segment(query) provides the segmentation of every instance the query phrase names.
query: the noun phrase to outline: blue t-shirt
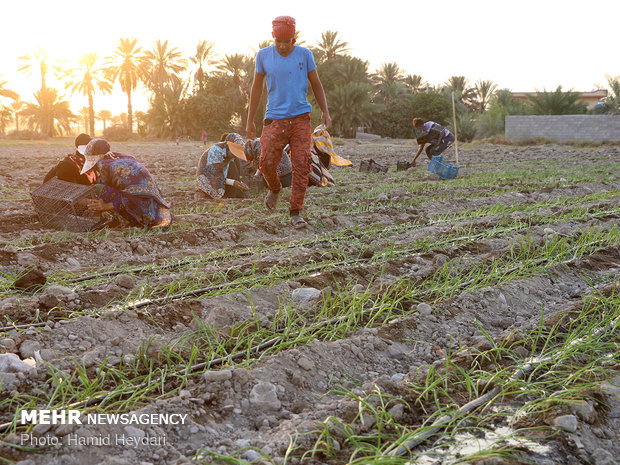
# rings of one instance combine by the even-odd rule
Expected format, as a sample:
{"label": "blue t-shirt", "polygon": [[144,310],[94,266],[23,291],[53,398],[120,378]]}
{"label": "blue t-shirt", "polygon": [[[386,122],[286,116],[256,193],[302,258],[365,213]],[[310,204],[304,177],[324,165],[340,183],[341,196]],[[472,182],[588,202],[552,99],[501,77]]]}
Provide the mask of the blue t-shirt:
{"label": "blue t-shirt", "polygon": [[308,83],[308,73],[315,69],[316,65],[311,50],[300,46],[295,46],[293,51],[286,57],[282,57],[277,51],[275,45],[259,50],[256,59],[256,72],[265,75],[268,92],[267,108],[265,118],[276,119],[291,118],[311,111],[311,106],[307,99]]}

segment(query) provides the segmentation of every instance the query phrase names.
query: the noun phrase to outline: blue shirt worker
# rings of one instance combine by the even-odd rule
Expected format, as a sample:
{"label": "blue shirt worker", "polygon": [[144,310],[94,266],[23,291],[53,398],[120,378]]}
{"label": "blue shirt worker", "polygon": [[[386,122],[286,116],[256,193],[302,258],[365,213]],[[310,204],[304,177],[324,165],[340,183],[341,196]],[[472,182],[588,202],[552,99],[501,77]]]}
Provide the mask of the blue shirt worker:
{"label": "blue shirt worker", "polygon": [[328,128],[332,126],[324,90],[316,69],[314,58],[310,50],[295,44],[295,19],[289,16],[278,16],[272,23],[272,35],[275,41],[274,45],[260,50],[257,54],[254,80],[250,94],[246,131],[248,139],[253,139],[257,133],[254,119],[262,93],[263,85],[267,84],[268,102],[260,141],[262,147],[259,166],[269,189],[264,202],[268,210],[275,211],[282,186],[277,171],[284,147],[289,143],[292,168],[292,185],[289,209],[291,224],[297,229],[306,227],[308,223],[299,215],[302,209],[310,171],[312,136],[312,128],[310,118],[311,106],[307,99],[308,81],[311,86],[316,100],[322,112],[321,122]]}

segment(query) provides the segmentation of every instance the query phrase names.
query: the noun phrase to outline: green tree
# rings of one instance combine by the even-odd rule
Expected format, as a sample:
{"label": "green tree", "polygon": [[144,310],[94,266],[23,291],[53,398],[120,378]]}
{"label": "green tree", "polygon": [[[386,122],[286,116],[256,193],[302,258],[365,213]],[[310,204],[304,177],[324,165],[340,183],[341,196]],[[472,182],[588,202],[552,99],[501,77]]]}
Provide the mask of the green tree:
{"label": "green tree", "polygon": [[577,101],[580,93],[571,91],[563,92],[561,84],[555,91],[551,92],[545,91],[539,92],[535,95],[527,95],[527,108],[530,113],[536,115],[554,115],[577,114],[585,114],[587,111],[587,104]]}
{"label": "green tree", "polygon": [[610,91],[610,95],[604,99],[601,106],[597,105],[595,109],[595,113],[617,114],[620,113],[620,77],[615,77],[607,76],[608,84]]}
{"label": "green tree", "polygon": [[382,107],[371,102],[370,99],[372,89],[370,84],[361,82],[351,82],[340,86],[333,90],[329,95],[330,114],[333,121],[333,130],[335,134],[346,138],[355,138],[357,127],[362,126],[368,127],[372,125],[375,116]]}
{"label": "green tree", "polygon": [[413,132],[412,127],[412,96],[408,93],[399,98],[391,100],[385,105],[383,110],[377,117],[373,126],[373,132],[384,137],[399,138],[410,138]]}
{"label": "green tree", "polygon": [[[89,119],[90,111],[89,107],[82,107],[79,112],[80,120],[83,124],[84,130],[83,132],[88,133],[89,131]],[[82,131],[79,128],[79,123],[78,125],[78,131]],[[92,137],[92,132],[91,135]]]}
{"label": "green tree", "polygon": [[5,87],[5,86],[7,82],[5,81],[0,81],[0,97],[4,97],[9,98],[14,100],[18,100],[19,98],[19,94]]}
{"label": "green tree", "polygon": [[53,71],[55,71],[57,75],[63,72],[61,67],[55,63],[50,64],[50,58],[43,48],[39,47],[35,52],[29,55],[25,55],[18,58],[25,63],[19,67],[18,71],[22,72],[27,76],[32,76],[36,69],[40,73],[41,81],[41,91],[47,88],[46,81],[47,75],[49,71],[49,67],[51,66]]}
{"label": "green tree", "polygon": [[14,122],[16,131],[19,132],[20,126],[20,119],[21,111],[24,106],[24,102],[18,98],[12,101],[8,108],[10,109]]}
{"label": "green tree", "polygon": [[64,100],[58,94],[58,90],[51,88],[45,88],[38,91],[34,94],[36,102],[27,102],[22,113],[30,130],[35,129],[51,137],[71,131],[71,123],[75,120],[75,115],[71,112],[69,102]]}
{"label": "green tree", "polygon": [[402,83],[402,72],[397,63],[393,62],[388,63],[383,63],[372,77],[374,83],[376,94],[373,100],[375,103],[386,104],[395,99],[402,98],[409,93],[405,84]]}
{"label": "green tree", "polygon": [[377,85],[388,84],[392,84],[396,82],[402,81],[403,78],[401,70],[396,62],[390,62],[388,63],[383,63],[375,73],[372,77],[375,84]]}
{"label": "green tree", "polygon": [[489,103],[496,91],[497,85],[489,80],[478,80],[474,88],[474,95],[472,100],[475,108],[478,112],[482,113],[486,110]]}
{"label": "green tree", "polygon": [[355,82],[370,83],[370,77],[368,71],[368,63],[356,57],[345,55],[340,58],[341,59],[325,61],[317,65],[317,70],[320,76],[329,102],[329,92],[336,88],[346,84]]}
{"label": "green tree", "polygon": [[149,89],[157,96],[163,93],[164,86],[171,84],[177,87],[180,75],[186,68],[186,62],[178,48],[174,47],[169,48],[168,41],[157,40],[153,48],[145,53],[143,57],[146,64],[146,71],[144,79]]}
{"label": "green tree", "polygon": [[427,93],[421,93],[416,95],[411,98],[412,115],[415,117],[419,117],[426,121],[431,120],[436,122],[444,126],[448,125],[452,117],[452,107],[450,99],[440,93],[432,92]]}
{"label": "green tree", "polygon": [[468,80],[463,76],[452,76],[444,83],[444,89],[447,95],[451,95],[451,91],[455,93],[455,99],[459,102],[470,107],[475,98],[475,89],[468,86]]}
{"label": "green tree", "polygon": [[137,132],[140,136],[145,137],[147,134],[147,123],[146,121],[147,117],[146,113],[141,111],[137,111],[135,114],[136,120]]}
{"label": "green tree", "polygon": [[348,42],[343,42],[338,39],[338,32],[329,30],[321,33],[321,40],[317,42],[317,47],[319,58],[326,61],[333,60],[344,54],[349,50],[348,46]]}
{"label": "green tree", "polygon": [[87,97],[89,113],[88,122],[89,133],[93,138],[94,134],[95,117],[94,104],[94,94],[99,92],[103,94],[110,93],[112,89],[112,85],[105,75],[104,68],[96,67],[97,59],[97,53],[85,53],[79,61],[80,67],[69,71],[69,80],[64,87],[73,94],[77,92]]}
{"label": "green tree", "polygon": [[511,92],[506,90],[499,90],[493,97],[490,102],[488,109],[477,119],[476,126],[476,130],[477,136],[482,138],[505,134],[505,117],[508,115],[516,115],[523,114],[524,110],[524,103],[520,100],[514,100]]}
{"label": "green tree", "polygon": [[198,137],[202,130],[206,130],[208,134],[218,135],[224,132],[230,132],[232,128],[231,123],[233,115],[233,109],[229,104],[228,98],[224,95],[219,95],[208,92],[203,92],[189,96],[184,107],[187,115],[191,115],[188,121],[188,129],[190,134]]}
{"label": "green tree", "polygon": [[247,106],[249,99],[249,93],[254,75],[254,61],[249,55],[237,54],[225,55],[224,59],[219,63],[217,67],[223,74],[227,89],[223,92],[228,94],[231,98],[230,103],[241,127],[245,127],[245,120],[247,117]]}
{"label": "green tree", "polygon": [[121,38],[119,43],[113,55],[107,58],[107,64],[106,71],[108,78],[111,82],[119,82],[122,91],[127,95],[128,121],[129,131],[133,132],[133,119],[132,94],[137,88],[139,82],[146,76],[147,66],[146,62],[141,54],[141,48],[137,46],[137,39]]}
{"label": "green tree", "polygon": [[8,125],[13,122],[13,117],[12,112],[10,108],[5,106],[1,106],[3,107],[0,107],[0,134],[5,134],[5,131]]}
{"label": "green tree", "polygon": [[404,77],[403,82],[411,91],[414,95],[420,93],[426,88],[427,84],[421,75],[413,74],[415,75],[410,74]]}
{"label": "green tree", "polygon": [[107,126],[107,122],[111,120],[112,116],[112,113],[108,110],[100,110],[97,115],[97,118],[101,120],[103,122],[103,126],[104,130],[105,130]]}
{"label": "green tree", "polygon": [[174,138],[187,133],[186,123],[188,116],[184,110],[184,100],[188,83],[178,79],[174,79],[166,83],[159,94],[154,94],[146,118],[149,132],[158,137],[163,137]]}
{"label": "green tree", "polygon": [[214,45],[213,42],[202,40],[198,42],[194,56],[190,57],[190,61],[196,66],[196,70],[194,73],[194,82],[197,83],[199,90],[203,90],[205,75],[204,67],[210,65],[214,57],[213,49]]}

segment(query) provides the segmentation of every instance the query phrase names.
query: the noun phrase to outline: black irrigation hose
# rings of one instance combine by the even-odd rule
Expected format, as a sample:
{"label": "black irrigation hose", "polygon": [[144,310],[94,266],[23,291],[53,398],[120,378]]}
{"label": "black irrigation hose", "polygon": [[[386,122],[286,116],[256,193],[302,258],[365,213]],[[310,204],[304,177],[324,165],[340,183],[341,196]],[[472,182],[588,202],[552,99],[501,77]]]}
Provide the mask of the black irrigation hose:
{"label": "black irrigation hose", "polygon": [[0,327],[0,333],[3,332],[7,332],[12,330],[23,329],[28,329],[34,327],[41,327],[46,325],[48,323],[42,322],[40,323],[34,323],[17,325],[13,325],[4,327]]}
{"label": "black irrigation hose", "polygon": [[[186,369],[176,371],[171,375],[184,376],[205,369],[209,369],[223,364],[228,361],[237,361],[251,355],[260,353],[269,348],[281,340],[284,336],[278,336],[267,341],[246,351],[236,353],[229,356],[219,358],[206,362],[193,365]],[[117,392],[113,392],[90,398],[90,399],[69,404],[61,408],[68,409],[74,409],[83,408],[98,404],[111,397],[115,397],[122,394]],[[15,422],[0,424],[0,433],[6,432]],[[139,385],[130,387],[132,391],[148,387],[152,383],[148,382],[144,382]],[[25,426],[28,425],[20,422],[14,426]]]}
{"label": "black irrigation hose", "polygon": [[[228,282],[222,284],[196,289],[194,290],[153,299],[146,299],[138,303],[124,306],[117,310],[129,310],[136,309],[151,305],[165,303],[191,297],[197,297],[206,293],[234,286],[236,282]],[[357,263],[371,261],[374,257],[364,258],[352,259],[331,263],[325,265],[321,264],[309,269],[303,270],[296,274],[289,275],[289,279],[301,276],[307,276],[309,271],[336,266],[342,267]],[[437,246],[441,245],[445,245],[465,239],[477,239],[486,236],[486,231],[477,234],[457,237],[438,243]],[[27,324],[0,328],[0,333],[16,329],[23,329],[36,326],[44,326],[46,323],[37,323],[35,324]],[[500,232],[507,232],[533,226],[530,224],[507,227]],[[417,247],[399,251],[399,253],[410,253],[418,249]],[[599,216],[603,216],[612,212],[607,211],[599,213]],[[234,268],[228,268],[225,273],[231,272]],[[547,261],[545,259],[540,259],[535,263]],[[586,245],[596,244],[596,241]],[[595,217],[594,214],[589,217]]]}
{"label": "black irrigation hose", "polygon": [[[123,273],[140,274],[144,272],[159,270],[171,270],[195,262],[195,258],[189,258],[178,262],[160,266],[147,266],[141,267],[131,270],[119,270],[83,276],[67,280],[67,283],[78,283],[104,277],[112,277]],[[337,240],[346,240],[346,236],[340,239],[329,237],[321,239],[313,238],[315,239],[304,240],[297,243],[285,245],[271,249],[265,250],[265,252],[275,252],[293,248],[310,244],[316,245]],[[412,225],[409,230],[421,229],[421,228],[449,222],[453,220],[440,220],[422,224],[408,223]],[[254,251],[246,249],[238,253],[230,254],[236,258],[254,254]],[[611,214],[619,213],[615,211],[604,211],[588,216],[594,218]],[[230,258],[228,257],[207,257],[206,262],[219,258]],[[350,229],[350,235],[364,234]],[[403,224],[394,225],[394,229],[402,228]],[[386,227],[384,231],[392,228]]]}
{"label": "black irrigation hose", "polygon": [[[400,456],[410,453],[412,449],[416,447],[428,438],[441,430],[449,424],[454,419],[463,414],[468,413],[481,406],[493,402],[503,391],[503,386],[521,379],[531,372],[537,367],[552,360],[552,355],[539,359],[529,359],[524,366],[519,369],[501,386],[497,386],[487,393],[467,403],[451,414],[444,415],[433,422],[429,428],[415,435],[389,454]],[[605,328],[599,328],[588,336],[590,337],[599,335],[602,332],[614,327],[614,323],[617,319]],[[585,337],[579,339],[584,341]]]}
{"label": "black irrigation hose", "polygon": [[[431,429],[426,430],[419,435],[414,440],[410,440],[405,446],[400,446],[392,455],[403,455],[422,442],[429,436],[442,429],[444,425],[457,414],[468,412],[487,402],[499,394],[500,388],[496,387],[488,393],[464,405],[456,414],[443,416],[434,422]],[[172,374],[179,376],[184,376],[200,370],[207,369],[220,365],[227,361],[234,361],[245,358],[248,354],[257,354],[271,347],[283,339],[286,335],[280,335],[245,351],[236,353],[232,355],[193,365],[187,369],[178,370]],[[90,406],[101,403],[113,394],[116,396],[120,393],[108,393],[87,400],[70,404],[65,408],[81,408]],[[341,316],[324,321],[318,325],[321,327],[333,323],[345,317]],[[0,424],[0,433],[6,432],[15,422],[8,422],[10,423]],[[131,390],[146,388],[150,383],[146,382],[136,386],[132,386]],[[524,375],[528,372],[535,368],[536,364],[532,364],[531,369],[523,372],[520,376]],[[528,365],[517,372],[517,375],[528,368]],[[596,244],[601,241],[596,241],[586,244],[587,246]],[[470,283],[463,283],[457,287],[462,288]],[[371,259],[357,259],[353,261],[365,261]],[[564,263],[569,263],[575,260],[574,258]],[[539,259],[537,262],[544,261],[548,259]],[[374,309],[368,309],[364,313],[372,311]],[[516,267],[512,269],[520,269],[520,267]],[[26,426],[20,423],[18,426]],[[543,358],[539,363],[545,361]]]}

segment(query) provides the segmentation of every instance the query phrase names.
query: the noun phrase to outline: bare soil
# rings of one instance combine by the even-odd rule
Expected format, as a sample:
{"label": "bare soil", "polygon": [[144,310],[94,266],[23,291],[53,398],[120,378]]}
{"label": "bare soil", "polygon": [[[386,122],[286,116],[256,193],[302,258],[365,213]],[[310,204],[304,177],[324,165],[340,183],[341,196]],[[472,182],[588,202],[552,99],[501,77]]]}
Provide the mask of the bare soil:
{"label": "bare soil", "polygon": [[[3,279],[0,326],[41,324],[32,328],[2,331],[0,355],[14,353],[22,360],[32,359],[36,369],[6,377],[0,395],[3,400],[54,390],[49,368],[68,374],[79,364],[94,378],[103,363],[131,362],[138,353],[161,364],[163,346],[184,343],[203,324],[225,339],[250,318],[266,329],[284,307],[312,314],[335,294],[380,296],[404,279],[421,285],[448,262],[464,270],[475,264],[503,258],[526,241],[541,245],[553,237],[575,237],[592,227],[606,232],[616,228],[620,211],[620,147],[611,146],[583,149],[553,145],[531,147],[467,146],[460,151],[460,170],[456,181],[444,180],[426,170],[427,161],[420,158],[417,168],[396,172],[396,161],[410,159],[416,147],[408,140],[349,140],[335,149],[354,166],[332,169],[337,186],[308,189],[303,215],[310,227],[297,231],[288,224],[287,189],[275,214],[265,211],[261,197],[211,201],[196,191],[195,170],[204,147],[198,143],[133,142],[113,144],[113,150],[134,155],[149,169],[175,210],[175,222],[168,232],[154,234],[135,229],[71,233],[43,228],[28,196],[71,143],[0,145],[0,269]],[[337,387],[363,393],[378,388],[407,400],[407,384],[427,366],[439,366],[448,352],[489,344],[484,332],[497,341],[514,332],[535,329],[540,322],[577,305],[590,293],[615,287],[620,267],[620,246],[616,243],[521,277],[476,289],[462,288],[443,298],[433,293],[405,298],[396,318],[378,325],[367,321],[356,331],[309,341],[189,378],[181,389],[171,381],[168,393],[152,393],[135,412],[188,414],[184,425],[91,425],[42,428],[28,434],[58,438],[63,444],[36,453],[0,445],[0,456],[25,464],[188,464],[204,448],[226,455],[247,447],[239,456],[248,462],[271,463],[249,446],[264,451],[276,463],[283,463],[291,436],[311,431],[330,415],[350,421],[355,417],[357,403],[332,391]],[[535,445],[521,445],[522,458],[488,463],[611,463],[620,456],[620,383],[618,377],[605,385],[590,417],[579,416],[577,432],[539,438]],[[164,445],[67,445],[68,437],[105,437],[119,434],[165,439]],[[12,289],[12,280],[34,267],[44,273],[48,283],[34,292]],[[391,168],[387,174],[359,172],[360,160],[370,158]],[[426,417],[422,408],[397,412],[403,422],[416,426]],[[15,410],[6,402],[0,405],[0,423],[12,421]],[[140,299],[187,293],[191,288],[198,292],[142,305]],[[3,441],[25,446],[18,431],[4,436]],[[301,463],[345,463],[339,459],[314,457]],[[562,220],[563,214],[578,207],[584,211],[582,217]],[[439,241],[448,240],[429,249],[419,248],[419,240]],[[558,410],[538,419],[542,425],[565,412]],[[452,463],[448,450],[445,457],[418,463]],[[511,207],[510,212],[494,213],[493,207]],[[299,435],[299,445],[317,437]],[[506,221],[522,222],[504,232]],[[300,457],[291,456],[286,463],[300,463]],[[461,214],[459,221],[442,220]],[[198,354],[197,363],[210,360]],[[467,216],[475,210],[488,213]],[[207,290],[221,285],[217,293]]]}

